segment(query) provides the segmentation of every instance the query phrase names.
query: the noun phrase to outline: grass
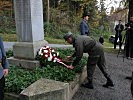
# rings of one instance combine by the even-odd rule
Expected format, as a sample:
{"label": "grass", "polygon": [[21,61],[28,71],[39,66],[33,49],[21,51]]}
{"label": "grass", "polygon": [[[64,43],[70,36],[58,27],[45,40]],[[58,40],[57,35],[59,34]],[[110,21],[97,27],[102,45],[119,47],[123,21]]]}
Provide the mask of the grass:
{"label": "grass", "polygon": [[[0,37],[2,37],[3,41],[14,42],[18,41],[17,40],[17,38],[16,34],[4,34],[0,33]],[[116,53],[119,51],[116,49],[110,48],[113,47],[113,44],[108,41],[110,40],[106,39],[105,40],[104,45],[103,45],[106,52]],[[65,39],[57,39],[49,37],[44,37],[47,42],[48,40],[48,43],[53,44],[65,44],[67,43],[63,40]]]}
{"label": "grass", "polygon": [[[3,41],[10,42],[16,42],[17,41],[17,37],[16,34],[4,34],[0,33],[0,37],[2,37]],[[48,43],[53,44],[65,44],[65,43],[64,39],[57,39],[49,37],[44,37],[47,42],[48,40]]]}
{"label": "grass", "polygon": [[0,37],[4,40],[2,41],[12,42],[16,42],[17,41],[17,37],[16,34],[6,34],[0,33]]}
{"label": "grass", "polygon": [[108,39],[105,39],[104,46],[105,47],[112,47],[115,46],[111,43],[110,43]]}
{"label": "grass", "polygon": [[106,47],[104,47],[104,51],[106,52],[113,53],[117,54],[119,50],[119,49],[110,48]]}
{"label": "grass", "polygon": [[48,40],[48,43],[53,44],[64,44],[67,43],[63,40],[65,39],[57,39],[49,37],[44,37],[47,42]]}

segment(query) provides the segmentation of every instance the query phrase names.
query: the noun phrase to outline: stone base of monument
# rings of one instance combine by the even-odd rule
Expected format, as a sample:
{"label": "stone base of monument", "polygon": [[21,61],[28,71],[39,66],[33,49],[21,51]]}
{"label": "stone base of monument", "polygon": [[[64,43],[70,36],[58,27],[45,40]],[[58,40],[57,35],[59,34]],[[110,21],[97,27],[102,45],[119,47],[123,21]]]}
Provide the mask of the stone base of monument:
{"label": "stone base of monument", "polygon": [[9,60],[8,61],[10,65],[14,65],[17,66],[28,69],[35,69],[35,68],[40,66],[40,62],[37,60],[32,60],[20,59],[12,57],[11,57],[7,59]]}
{"label": "stone base of monument", "polygon": [[[87,73],[86,68],[85,66],[82,72],[82,73],[76,75],[75,79],[72,82],[68,83],[61,82],[53,80],[45,79],[43,78],[35,82],[28,87],[19,94],[18,98],[16,98],[17,96],[15,95],[15,99],[12,99],[13,100],[71,100],[73,96],[77,91],[79,88],[79,87],[83,82],[87,76]],[[11,99],[9,99],[13,97],[9,97],[12,95],[6,94],[5,95],[5,100],[11,100]],[[9,98],[6,98],[7,97]]]}
{"label": "stone base of monument", "polygon": [[38,50],[42,47],[49,44],[48,43],[48,42],[44,40],[40,41],[37,41],[32,43],[28,42],[17,42],[19,43],[16,42],[13,46],[13,52],[14,58],[21,58],[19,59],[23,58],[22,59],[34,60],[36,56]]}
{"label": "stone base of monument", "polygon": [[44,40],[40,41],[37,41],[32,43],[26,42],[19,42],[14,44],[13,47],[13,54],[14,56],[10,58],[8,58],[9,64],[12,65],[20,66],[24,68],[35,69],[33,68],[38,67],[40,66],[39,61],[36,61],[35,58],[37,54],[37,51],[42,47],[49,44],[48,43],[48,42]]}

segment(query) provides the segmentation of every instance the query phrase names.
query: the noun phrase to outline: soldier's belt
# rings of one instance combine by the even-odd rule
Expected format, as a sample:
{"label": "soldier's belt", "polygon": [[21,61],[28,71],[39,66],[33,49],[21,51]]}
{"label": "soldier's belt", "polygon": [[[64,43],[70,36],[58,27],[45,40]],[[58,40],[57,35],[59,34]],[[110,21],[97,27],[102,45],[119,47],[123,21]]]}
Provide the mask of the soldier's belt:
{"label": "soldier's belt", "polygon": [[96,64],[97,63],[100,56],[98,55],[96,56],[89,56],[88,59],[88,64]]}

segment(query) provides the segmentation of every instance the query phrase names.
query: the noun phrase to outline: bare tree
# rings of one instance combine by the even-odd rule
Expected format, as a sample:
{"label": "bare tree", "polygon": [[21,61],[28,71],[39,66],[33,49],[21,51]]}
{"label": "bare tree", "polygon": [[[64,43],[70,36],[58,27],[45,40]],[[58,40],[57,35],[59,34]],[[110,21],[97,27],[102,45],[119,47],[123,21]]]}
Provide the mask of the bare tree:
{"label": "bare tree", "polygon": [[128,20],[130,16],[133,16],[133,5],[132,7],[133,3],[133,0],[128,0],[129,4],[128,8],[129,6],[129,9]]}
{"label": "bare tree", "polygon": [[129,10],[128,15],[128,19],[129,21],[129,17],[132,16],[133,16],[133,5],[132,7],[133,3],[133,0],[122,0],[121,3],[123,3],[126,9],[127,7]]}

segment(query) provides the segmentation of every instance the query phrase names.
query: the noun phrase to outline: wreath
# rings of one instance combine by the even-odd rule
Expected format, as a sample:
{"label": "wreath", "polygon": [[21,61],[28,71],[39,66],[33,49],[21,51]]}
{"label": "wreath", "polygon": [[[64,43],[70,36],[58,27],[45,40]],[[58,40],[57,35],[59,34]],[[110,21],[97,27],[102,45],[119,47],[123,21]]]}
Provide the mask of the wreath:
{"label": "wreath", "polygon": [[44,46],[40,48],[38,52],[39,55],[43,57],[43,58],[48,60],[49,61],[56,62],[61,64],[70,69],[73,69],[73,66],[72,65],[68,65],[64,63],[68,61],[66,61],[64,60],[59,57],[59,52],[57,52],[52,48],[48,46]]}

